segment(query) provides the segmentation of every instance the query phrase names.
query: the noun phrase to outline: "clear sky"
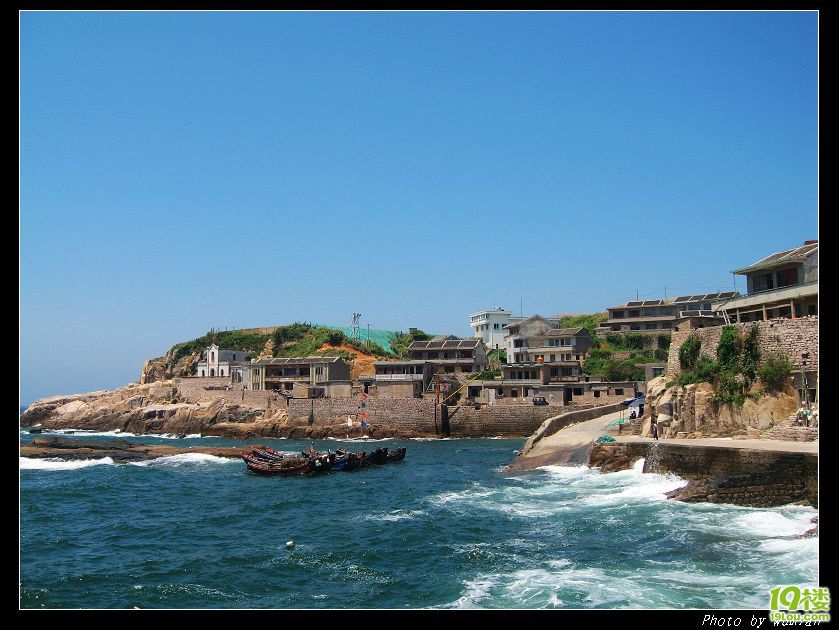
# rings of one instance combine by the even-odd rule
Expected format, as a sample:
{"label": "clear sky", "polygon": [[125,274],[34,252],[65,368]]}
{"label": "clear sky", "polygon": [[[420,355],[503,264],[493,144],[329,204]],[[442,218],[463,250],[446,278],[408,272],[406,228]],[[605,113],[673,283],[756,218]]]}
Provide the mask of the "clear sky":
{"label": "clear sky", "polygon": [[653,298],[734,288],[731,270],[817,237],[818,15],[812,12],[588,13],[157,13],[25,12],[20,15],[21,195],[20,218],[21,399],[120,386],[138,378],[143,361],[214,327],[245,327],[307,321],[350,325],[353,311],[362,313],[361,326],[404,330],[411,326],[468,336],[468,313],[495,305],[545,314],[598,311],[636,297]]}

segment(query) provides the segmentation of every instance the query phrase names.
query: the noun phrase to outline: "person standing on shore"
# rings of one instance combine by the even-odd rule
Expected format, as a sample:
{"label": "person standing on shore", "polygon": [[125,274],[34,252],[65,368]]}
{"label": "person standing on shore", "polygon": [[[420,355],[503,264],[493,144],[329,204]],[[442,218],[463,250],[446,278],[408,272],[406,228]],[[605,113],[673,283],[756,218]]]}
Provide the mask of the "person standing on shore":
{"label": "person standing on shore", "polygon": [[651,424],[651,428],[653,437],[656,440],[658,440],[658,433],[657,424],[654,420]]}

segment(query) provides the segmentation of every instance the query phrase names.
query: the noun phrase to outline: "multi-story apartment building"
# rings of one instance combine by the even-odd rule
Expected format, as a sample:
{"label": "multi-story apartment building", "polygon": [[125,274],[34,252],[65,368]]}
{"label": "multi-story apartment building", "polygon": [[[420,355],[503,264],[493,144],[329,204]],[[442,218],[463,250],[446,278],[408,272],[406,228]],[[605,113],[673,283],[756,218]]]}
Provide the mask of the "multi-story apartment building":
{"label": "multi-story apartment building", "polygon": [[480,311],[469,315],[470,321],[469,325],[473,328],[474,333],[474,337],[481,339],[486,347],[490,350],[501,349],[505,348],[506,325],[524,320],[524,317],[514,317],[511,312],[497,307],[493,309]]}
{"label": "multi-story apartment building", "polygon": [[347,396],[351,395],[350,366],[340,357],[317,356],[311,357],[269,358],[250,362],[247,366],[247,384],[249,389],[258,390],[277,390],[290,392],[297,387],[320,386],[328,396]]}
{"label": "multi-story apartment building", "polygon": [[548,363],[580,361],[593,345],[593,341],[587,329],[582,327],[574,328],[558,328],[559,319],[545,318],[537,314],[519,322],[507,326],[508,334],[506,338],[507,364],[544,362]]}
{"label": "multi-story apartment building", "polygon": [[481,339],[459,339],[442,337],[426,341],[415,341],[410,344],[407,349],[408,358],[414,361],[423,361],[431,365],[438,372],[451,374],[456,372],[465,373],[472,373],[484,371],[487,361],[486,351]]}
{"label": "multi-story apartment building", "polygon": [[775,318],[794,318],[818,314],[818,240],[809,240],[799,247],[775,253],[747,267],[735,270],[731,273],[747,276],[747,295],[734,297],[717,305],[717,311],[724,314],[731,321],[747,322]]}
{"label": "multi-story apartment building", "polygon": [[683,317],[685,313],[712,315],[718,303],[739,296],[739,292],[731,291],[699,295],[689,295],[677,297],[671,300],[660,300],[630,301],[624,304],[608,308],[608,319],[597,327],[597,336],[604,336],[610,332],[626,333],[631,332],[670,332],[676,319]]}

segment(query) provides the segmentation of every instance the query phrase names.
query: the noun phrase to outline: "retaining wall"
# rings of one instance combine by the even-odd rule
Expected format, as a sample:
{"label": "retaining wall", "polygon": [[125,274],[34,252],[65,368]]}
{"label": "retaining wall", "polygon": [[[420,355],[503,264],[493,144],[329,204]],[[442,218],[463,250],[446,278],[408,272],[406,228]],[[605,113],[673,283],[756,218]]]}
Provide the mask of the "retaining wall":
{"label": "retaining wall", "polygon": [[[818,315],[793,319],[780,318],[763,321],[731,324],[740,330],[742,335],[746,334],[755,322],[759,329],[759,345],[762,357],[775,353],[785,353],[798,370],[801,366],[801,353],[809,353],[807,370],[818,370],[818,356],[819,340]],[[723,326],[716,326],[690,330],[686,324],[681,324],[678,329],[672,332],[666,372],[669,376],[677,376],[681,371],[678,355],[680,347],[690,334],[696,334],[701,342],[700,356],[704,354],[716,359],[716,352]]]}

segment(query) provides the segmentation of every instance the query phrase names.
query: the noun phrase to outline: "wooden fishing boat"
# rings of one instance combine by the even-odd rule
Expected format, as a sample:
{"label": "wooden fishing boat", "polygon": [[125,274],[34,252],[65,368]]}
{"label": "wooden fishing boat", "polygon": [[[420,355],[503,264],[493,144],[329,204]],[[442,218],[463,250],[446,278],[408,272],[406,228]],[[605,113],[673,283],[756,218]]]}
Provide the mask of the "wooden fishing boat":
{"label": "wooden fishing boat", "polygon": [[365,465],[381,465],[387,463],[388,449],[387,447],[382,447],[373,451],[373,452],[366,456],[365,461]]}
{"label": "wooden fishing boat", "polygon": [[[281,466],[280,462],[271,462],[257,458],[247,453],[241,453],[240,456],[245,462],[248,469],[259,474],[289,476],[307,474],[315,471],[316,467],[314,460],[301,460],[301,464]],[[287,463],[289,463],[292,458],[288,458]]]}
{"label": "wooden fishing boat", "polygon": [[343,467],[344,471],[356,470],[365,466],[366,454],[365,450],[358,453],[346,452],[347,461]]}
{"label": "wooden fishing boat", "polygon": [[405,458],[406,452],[406,448],[400,447],[393,452],[389,452],[386,457],[387,463],[401,461]]}
{"label": "wooden fishing boat", "polygon": [[271,450],[271,452],[262,448],[252,448],[252,455],[262,460],[269,461],[282,461],[286,457],[285,454],[281,453]]}

